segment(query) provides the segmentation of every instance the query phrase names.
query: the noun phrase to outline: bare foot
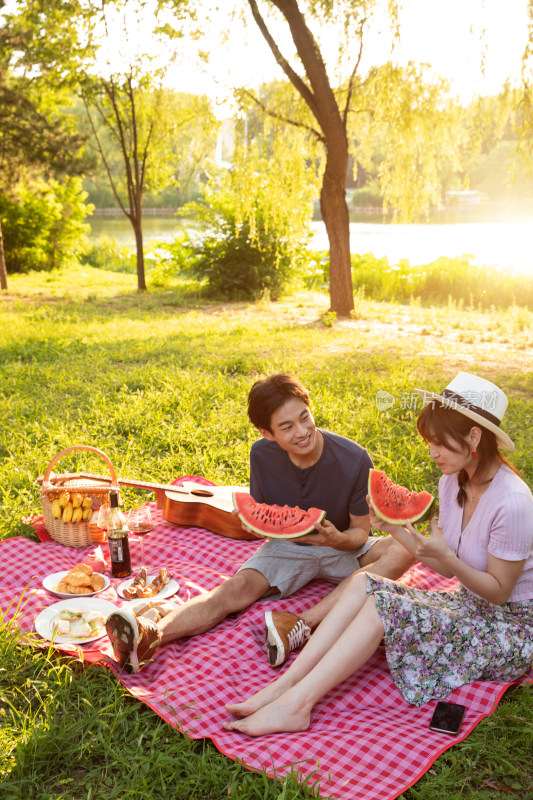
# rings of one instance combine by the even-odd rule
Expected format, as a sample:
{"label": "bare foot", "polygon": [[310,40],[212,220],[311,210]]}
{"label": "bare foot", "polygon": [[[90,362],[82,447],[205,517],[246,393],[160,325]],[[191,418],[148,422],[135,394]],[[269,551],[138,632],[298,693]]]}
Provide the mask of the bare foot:
{"label": "bare foot", "polygon": [[268,733],[306,731],[310,724],[311,710],[307,706],[303,707],[297,702],[292,701],[289,694],[284,694],[276,701],[264,706],[254,713],[244,719],[233,720],[223,722],[223,727],[227,730],[239,732],[251,736],[260,736]]}
{"label": "bare foot", "polygon": [[269,684],[242,702],[234,704],[227,704],[225,707],[229,713],[239,718],[247,717],[256,712],[263,707],[275,700],[285,691],[290,687],[281,685],[281,680],[277,680]]}

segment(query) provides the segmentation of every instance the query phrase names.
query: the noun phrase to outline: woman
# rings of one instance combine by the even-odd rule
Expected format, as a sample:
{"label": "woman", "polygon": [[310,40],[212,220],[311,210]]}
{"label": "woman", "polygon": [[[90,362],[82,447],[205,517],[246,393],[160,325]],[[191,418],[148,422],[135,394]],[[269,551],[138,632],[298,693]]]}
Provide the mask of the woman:
{"label": "woman", "polygon": [[362,666],[384,639],[388,664],[394,683],[408,702],[417,705],[448,695],[454,688],[477,679],[511,681],[525,673],[533,663],[533,500],[531,492],[499,450],[499,446],[514,449],[511,439],[499,428],[508,400],[497,386],[472,374],[460,373],[440,395],[417,390],[427,403],[416,424],[442,474],[439,484],[440,526],[432,519],[430,535],[421,534],[409,523],[404,527],[385,524],[371,513],[372,526],[390,534],[420,561],[446,577],[455,576],[461,585],[453,592],[432,592],[413,589],[369,574],[355,574],[345,591],[288,670],[279,678],[242,703],[225,706],[238,719],[225,722],[223,727],[252,735],[308,729],[313,706],[327,692]]}

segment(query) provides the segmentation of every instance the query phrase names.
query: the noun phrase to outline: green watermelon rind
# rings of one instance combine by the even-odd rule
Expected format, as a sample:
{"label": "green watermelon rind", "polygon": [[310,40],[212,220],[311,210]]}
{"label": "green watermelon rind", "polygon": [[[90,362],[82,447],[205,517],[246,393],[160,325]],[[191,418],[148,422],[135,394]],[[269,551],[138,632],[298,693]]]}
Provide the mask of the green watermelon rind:
{"label": "green watermelon rind", "polygon": [[[311,512],[318,512],[313,515],[313,520],[307,528],[293,533],[277,533],[269,531],[265,531],[259,528],[250,521],[239,509],[237,497],[247,493],[239,492],[232,492],[233,508],[239,512],[237,516],[245,526],[260,536],[269,538],[280,539],[294,539],[315,532],[315,524],[322,522],[326,515],[326,512],[316,508],[308,509],[307,514],[311,514]],[[256,505],[267,505],[269,504],[258,504]]]}
{"label": "green watermelon rind", "polygon": [[[416,499],[420,500],[425,495],[427,495],[427,502],[423,509],[416,513],[408,517],[399,517],[395,518],[388,516],[383,510],[376,506],[376,498],[372,496],[372,478],[374,473],[380,473],[384,475],[388,478],[382,471],[371,469],[369,474],[368,483],[368,492],[370,503],[376,515],[385,522],[395,525],[404,525],[408,522],[420,524],[430,519],[434,516],[436,509],[436,500],[430,493],[425,490],[416,494]],[[399,486],[390,481],[392,487],[411,491],[403,487]]]}

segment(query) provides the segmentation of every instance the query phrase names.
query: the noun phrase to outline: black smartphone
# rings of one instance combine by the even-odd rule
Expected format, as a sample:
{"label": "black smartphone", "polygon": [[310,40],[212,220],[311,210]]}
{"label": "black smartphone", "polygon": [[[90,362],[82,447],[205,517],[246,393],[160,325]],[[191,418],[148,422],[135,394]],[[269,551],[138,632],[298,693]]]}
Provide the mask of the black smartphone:
{"label": "black smartphone", "polygon": [[446,733],[451,735],[455,735],[459,733],[466,708],[464,705],[443,701],[438,701],[428,727],[434,731]]}

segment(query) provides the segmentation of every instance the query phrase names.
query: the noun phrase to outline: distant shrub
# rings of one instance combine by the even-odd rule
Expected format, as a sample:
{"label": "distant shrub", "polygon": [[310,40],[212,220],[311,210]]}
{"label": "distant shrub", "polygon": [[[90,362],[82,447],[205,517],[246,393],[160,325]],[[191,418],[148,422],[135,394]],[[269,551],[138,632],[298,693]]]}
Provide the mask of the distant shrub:
{"label": "distant shrub", "polygon": [[[490,267],[480,267],[472,263],[468,257],[454,258],[442,257],[428,264],[412,266],[408,260],[402,260],[392,266],[386,257],[379,258],[370,253],[351,255],[353,292],[363,292],[366,298],[393,302],[408,303],[416,300],[429,304],[446,304],[451,300],[488,309],[492,307],[501,308],[520,306],[533,309],[533,276],[512,274]],[[319,288],[328,284],[329,278],[329,254],[325,252],[308,253],[306,282],[306,288]]]}
{"label": "distant shrub", "polygon": [[151,268],[149,275],[150,286],[167,287],[178,275],[190,272],[189,266],[192,254],[192,243],[187,232],[183,231],[176,236],[172,242],[158,242],[153,244],[150,253]]}
{"label": "distant shrub", "polygon": [[57,181],[34,181],[31,186],[22,184],[16,187],[10,197],[0,194],[0,210],[7,272],[46,271],[76,263],[86,244],[86,237],[89,227],[84,221],[86,216],[92,209],[85,205],[86,192],[81,191],[81,178],[67,178],[61,183]]}
{"label": "distant shrub", "polygon": [[133,273],[136,269],[136,257],[133,251],[127,246],[123,245],[119,245],[116,238],[105,234],[100,236],[89,244],[81,255],[80,260],[81,264],[87,264],[95,268],[104,269],[115,272],[124,273]]}
{"label": "distant shrub", "polygon": [[394,302],[409,302],[417,298],[426,303],[445,304],[451,299],[484,308],[518,305],[533,308],[533,277],[511,274],[489,267],[480,267],[472,263],[468,257],[454,258],[442,257],[428,264],[413,266],[406,260],[400,260],[397,265],[390,265],[386,258],[377,258],[371,254],[352,255],[352,278],[354,290],[364,287],[365,295],[369,298]]}
{"label": "distant shrub", "polygon": [[293,133],[288,146],[286,131],[271,129],[270,135],[250,141],[237,140],[231,168],[214,175],[205,188],[205,202],[192,204],[186,209],[193,212],[203,228],[203,233],[191,241],[191,255],[184,267],[190,274],[207,281],[208,291],[215,296],[236,299],[256,299],[265,295],[275,300],[302,268],[304,250],[310,238],[309,210],[317,190],[318,170],[309,169],[309,141],[303,132]]}
{"label": "distant shrub", "polygon": [[329,281],[329,272],[330,262],[329,251],[307,251],[305,261],[305,267],[303,271],[303,282],[306,289],[317,290],[327,288]]}
{"label": "distant shrub", "polygon": [[372,207],[381,208],[383,205],[383,196],[378,186],[374,185],[369,185],[354,190],[351,195],[350,204],[352,208],[363,207]]}
{"label": "distant shrub", "polygon": [[294,248],[287,239],[274,228],[266,225],[259,210],[256,215],[254,232],[248,219],[238,222],[232,209],[219,207],[206,233],[190,245],[190,255],[182,269],[201,279],[206,279],[213,295],[234,299],[257,298],[266,294],[275,301],[296,271],[297,260]]}

